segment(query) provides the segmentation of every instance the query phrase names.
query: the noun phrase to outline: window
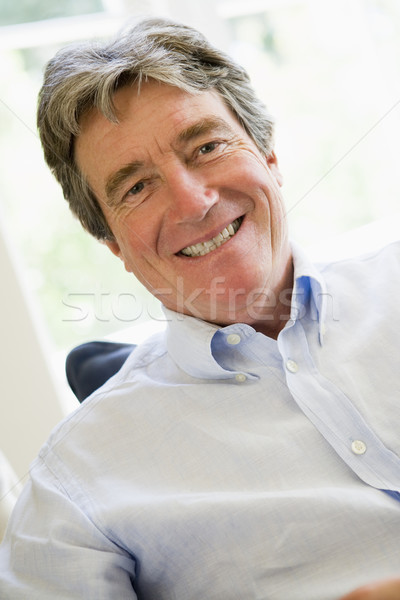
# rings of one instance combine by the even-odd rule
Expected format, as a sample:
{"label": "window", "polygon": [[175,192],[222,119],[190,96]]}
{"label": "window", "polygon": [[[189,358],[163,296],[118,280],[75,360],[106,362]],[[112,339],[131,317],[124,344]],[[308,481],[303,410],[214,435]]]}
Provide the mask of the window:
{"label": "window", "polygon": [[87,339],[97,339],[114,331],[161,316],[159,306],[110,253],[107,249],[84,233],[70,214],[59,189],[44,163],[35,125],[36,97],[41,84],[43,66],[59,47],[75,39],[104,36],[114,33],[126,18],[146,14],[163,14],[198,27],[215,43],[234,55],[250,72],[255,86],[277,120],[277,152],[285,182],[284,189],[293,236],[306,245],[397,212],[397,191],[394,187],[398,153],[396,144],[400,133],[400,82],[398,76],[400,65],[400,5],[395,0],[247,1],[206,1],[201,4],[184,0],[156,0],[145,2],[82,0],[58,2],[25,0],[2,8],[0,36],[0,61],[2,72],[2,90],[0,100],[1,215],[24,261],[28,285],[34,292],[54,346],[62,351]]}

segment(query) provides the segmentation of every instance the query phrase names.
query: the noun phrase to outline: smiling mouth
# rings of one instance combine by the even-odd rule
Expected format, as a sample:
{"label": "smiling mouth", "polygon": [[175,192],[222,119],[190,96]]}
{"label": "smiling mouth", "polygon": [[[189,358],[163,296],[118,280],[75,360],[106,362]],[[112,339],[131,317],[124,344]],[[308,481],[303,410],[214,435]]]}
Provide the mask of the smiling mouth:
{"label": "smiling mouth", "polygon": [[213,238],[208,241],[199,243],[184,248],[177,254],[192,257],[196,257],[203,256],[215,250],[228,241],[236,234],[240,227],[244,217],[239,217]]}

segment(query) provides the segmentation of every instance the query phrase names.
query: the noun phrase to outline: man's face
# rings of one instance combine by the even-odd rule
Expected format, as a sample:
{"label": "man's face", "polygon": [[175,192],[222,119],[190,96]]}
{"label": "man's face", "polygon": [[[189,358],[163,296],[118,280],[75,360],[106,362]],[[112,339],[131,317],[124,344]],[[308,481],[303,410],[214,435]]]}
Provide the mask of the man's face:
{"label": "man's face", "polygon": [[218,94],[212,90],[191,95],[174,87],[152,81],[137,87],[123,87],[114,96],[119,122],[112,123],[94,109],[83,118],[81,134],[76,143],[76,161],[98,199],[116,242],[108,242],[110,249],[123,260],[126,267],[168,308],[221,324],[243,321],[250,324],[257,321],[257,316],[273,309],[274,299],[288,281],[288,266],[290,259],[285,216],[280,190],[281,179],[274,154],[263,156]]}

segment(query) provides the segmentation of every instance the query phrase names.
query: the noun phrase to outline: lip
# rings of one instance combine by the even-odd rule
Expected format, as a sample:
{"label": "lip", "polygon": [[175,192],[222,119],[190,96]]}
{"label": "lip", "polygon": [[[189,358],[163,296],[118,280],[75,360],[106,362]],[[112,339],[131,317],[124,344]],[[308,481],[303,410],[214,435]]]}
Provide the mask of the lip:
{"label": "lip", "polygon": [[[234,216],[234,217],[226,221],[225,224],[219,225],[209,232],[201,236],[202,237],[192,239],[188,242],[181,246],[175,254],[175,256],[181,257],[182,255],[180,253],[182,249],[192,245],[195,245],[199,243],[203,243],[210,240],[215,237],[220,233],[227,227],[237,219],[242,219],[240,227],[241,228],[243,224],[245,218],[245,214]],[[191,257],[194,258],[203,258],[201,257]],[[187,258],[192,258],[190,257],[184,257]]]}

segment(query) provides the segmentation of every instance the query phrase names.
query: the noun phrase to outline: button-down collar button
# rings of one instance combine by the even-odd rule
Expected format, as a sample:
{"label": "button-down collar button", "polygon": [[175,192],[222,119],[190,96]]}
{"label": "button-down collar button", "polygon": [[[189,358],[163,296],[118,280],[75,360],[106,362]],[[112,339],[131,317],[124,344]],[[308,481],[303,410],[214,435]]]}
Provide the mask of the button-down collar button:
{"label": "button-down collar button", "polygon": [[241,373],[239,373],[235,375],[235,377],[236,381],[240,383],[245,382],[247,378],[245,374]]}
{"label": "button-down collar button", "polygon": [[353,453],[360,455],[364,454],[366,452],[367,448],[366,444],[362,441],[360,440],[354,440],[351,445],[351,449]]}
{"label": "button-down collar button", "polygon": [[299,367],[298,365],[294,360],[290,359],[289,358],[286,362],[286,368],[289,372],[293,373],[297,373],[298,369],[299,371]]}
{"label": "button-down collar button", "polygon": [[233,334],[229,334],[226,339],[227,339],[227,343],[231,345],[236,345],[240,343],[241,339],[241,337],[237,334],[231,333]]}

